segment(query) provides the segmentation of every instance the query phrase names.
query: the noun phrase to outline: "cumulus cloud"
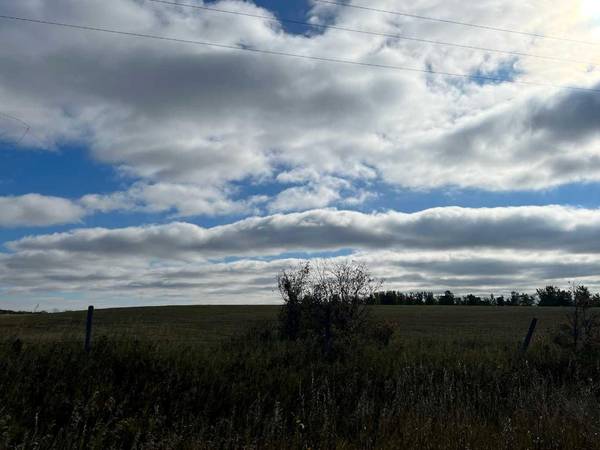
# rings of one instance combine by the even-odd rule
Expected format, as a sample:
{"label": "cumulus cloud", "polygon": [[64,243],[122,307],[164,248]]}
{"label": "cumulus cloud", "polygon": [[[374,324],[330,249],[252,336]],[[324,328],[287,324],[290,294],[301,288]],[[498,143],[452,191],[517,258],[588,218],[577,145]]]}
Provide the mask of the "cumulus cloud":
{"label": "cumulus cloud", "polygon": [[[353,182],[377,177],[394,185],[416,188],[451,186],[484,188],[493,190],[538,189],[581,180],[600,180],[594,163],[600,157],[597,116],[598,94],[590,92],[571,92],[520,86],[510,83],[484,84],[428,75],[244,53],[239,51],[169,43],[6,22],[0,31],[1,39],[14,44],[0,49],[4,69],[0,75],[0,91],[9,110],[28,120],[49,144],[67,141],[85,142],[95,157],[149,183],[181,183],[226,190],[228,182],[244,180],[283,180],[277,176],[304,170]],[[598,84],[598,73],[580,64],[554,64],[541,60],[435,46],[390,38],[330,30],[299,36],[286,33],[276,22],[127,0],[83,4],[74,0],[61,0],[48,7],[42,0],[26,0],[19,2],[1,2],[6,13],[117,28],[122,30],[304,54],[462,73],[492,73],[512,63],[516,78],[592,87]],[[362,29],[446,39],[466,44],[477,44],[481,38],[494,38],[495,47],[552,55],[566,53],[574,59],[586,59],[586,49],[556,41],[526,39],[517,35],[476,33],[471,30],[437,23],[403,20],[397,16],[318,4],[311,10],[309,20]],[[413,12],[471,21],[550,34],[589,38],[592,31],[570,3],[547,5],[544,0],[503,3],[487,0],[466,9],[461,1],[410,3]],[[309,209],[344,200],[332,188],[309,185],[283,188],[270,210]],[[215,3],[218,8],[273,17],[272,13],[249,2],[226,0]],[[190,199],[192,211],[212,210],[196,204],[201,200]],[[382,1],[381,8],[394,9],[394,2]],[[217,200],[214,211],[224,206]]]}
{"label": "cumulus cloud", "polygon": [[[416,165],[412,169],[415,176],[422,175],[417,182],[407,181],[414,187],[421,187],[427,182],[431,188],[448,183],[463,187],[476,187],[494,190],[544,189],[572,182],[597,181],[600,176],[599,164],[600,158],[600,93],[570,91],[543,98],[534,96],[494,107],[483,114],[462,120],[460,124],[446,131],[432,132],[429,137],[423,139],[422,151],[436,157],[440,165],[445,164],[447,169],[439,168],[438,179],[430,179],[427,175],[428,165]],[[385,170],[391,178],[410,169],[404,161],[390,161]],[[485,171],[485,165],[491,170]]]}
{"label": "cumulus cloud", "polygon": [[107,194],[89,194],[82,197],[79,202],[89,213],[117,211],[170,212],[176,217],[195,216],[201,215],[210,216],[241,214],[248,214],[258,211],[258,206],[269,200],[264,196],[257,195],[241,200],[235,200],[230,197],[234,193],[208,186],[202,187],[192,184],[156,183],[152,184],[142,183],[136,183],[129,190]]}
{"label": "cumulus cloud", "polygon": [[239,256],[274,255],[287,251],[313,251],[349,249],[401,249],[444,250],[490,248],[502,249],[561,250],[574,253],[600,253],[600,210],[581,209],[558,206],[536,206],[530,207],[476,208],[445,207],[431,209],[409,214],[392,211],[372,214],[328,209],[250,218],[229,224],[205,228],[190,223],[176,222],[168,224],[116,229],[82,229],[64,233],[28,237],[7,245],[14,251],[65,251],[79,253],[115,255],[141,255],[168,259],[194,256],[208,258]]}
{"label": "cumulus cloud", "polygon": [[[507,208],[439,208],[408,214],[393,211],[372,214],[316,208],[357,206],[377,194],[368,189],[377,183],[416,190],[451,187],[504,191],[544,189],[569,183],[600,181],[599,93],[515,84],[511,80],[600,88],[599,69],[587,65],[422,44],[397,38],[329,30],[292,35],[276,22],[132,0],[83,1],[0,0],[4,14],[275,51],[463,74],[507,75],[507,82],[484,83],[466,79],[299,59],[5,21],[0,28],[1,49],[0,94],[5,121],[0,123],[0,139],[19,144],[16,151],[53,150],[72,144],[118,170],[123,189],[109,194],[91,193],[75,201],[36,194],[0,198],[0,226],[52,225],[77,222],[87,214],[126,211],[161,213],[163,217],[253,216],[220,226],[205,227],[183,222],[115,228],[82,228],[63,233],[28,237],[12,242],[0,256],[0,290],[5,296],[36,292],[110,292],[123,298],[231,300],[239,293],[258,302],[272,297],[272,275],[291,260],[279,260],[285,252],[351,251],[353,257],[369,261],[395,288],[505,289],[579,276],[597,286],[600,212],[559,206]],[[314,3],[306,20],[359,29],[582,60],[590,60],[589,47],[561,42],[415,20],[375,12]],[[600,40],[600,32],[579,12],[580,2],[512,1],[483,0],[466,6],[463,0],[434,1],[411,1],[410,12],[588,41]],[[228,10],[274,17],[273,13],[246,1],[221,0],[209,5]],[[36,133],[24,136],[19,125],[5,117],[21,117]],[[377,6],[390,11],[398,7],[394,0],[381,0]]]}
{"label": "cumulus cloud", "polygon": [[78,222],[84,216],[85,212],[83,208],[70,200],[57,197],[45,196],[37,194],[26,194],[28,195],[16,196],[0,197],[0,227],[35,226],[46,226]]}
{"label": "cumulus cloud", "polygon": [[300,211],[326,207],[335,204],[358,205],[375,195],[363,189],[355,189],[349,181],[334,177],[320,177],[313,171],[304,171],[300,170],[280,174],[277,179],[281,182],[288,182],[297,183],[305,179],[305,184],[298,185],[284,189],[268,202],[267,209],[271,212],[279,212]]}

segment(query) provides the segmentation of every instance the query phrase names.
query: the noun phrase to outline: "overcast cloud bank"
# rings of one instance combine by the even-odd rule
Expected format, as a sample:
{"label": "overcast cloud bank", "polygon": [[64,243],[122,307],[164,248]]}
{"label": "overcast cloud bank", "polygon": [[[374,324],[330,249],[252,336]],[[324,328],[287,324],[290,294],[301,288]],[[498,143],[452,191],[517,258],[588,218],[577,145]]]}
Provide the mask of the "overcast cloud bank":
{"label": "overcast cloud bank", "polygon": [[480,208],[437,208],[411,214],[393,212],[367,214],[328,209],[245,219],[231,224],[206,228],[183,222],[117,229],[78,229],[70,232],[28,237],[9,243],[7,252],[0,256],[0,280],[7,294],[50,291],[119,292],[124,296],[140,296],[157,301],[175,296],[181,301],[205,300],[235,302],[242,296],[255,302],[270,302],[278,300],[273,290],[274,277],[278,270],[297,263],[298,259],[286,257],[287,252],[301,252],[308,256],[326,250],[333,252],[345,250],[349,256],[337,257],[367,262],[376,274],[384,278],[388,288],[441,290],[447,288],[480,292],[501,292],[516,288],[529,290],[546,283],[556,281],[562,283],[575,279],[600,287],[597,275],[600,269],[600,210],[548,206],[544,207]]}

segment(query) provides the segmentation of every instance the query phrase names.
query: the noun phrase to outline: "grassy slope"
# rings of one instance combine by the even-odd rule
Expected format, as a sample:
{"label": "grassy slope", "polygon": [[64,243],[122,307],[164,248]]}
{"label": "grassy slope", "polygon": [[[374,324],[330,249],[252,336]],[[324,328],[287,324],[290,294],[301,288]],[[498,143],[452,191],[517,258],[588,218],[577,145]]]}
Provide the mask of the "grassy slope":
{"label": "grassy slope", "polygon": [[[135,337],[139,339],[199,342],[214,342],[243,331],[254,324],[276,318],[278,306],[166,306],[161,307],[127,308],[96,310],[94,318],[94,334],[118,338]],[[454,338],[472,338],[502,340],[516,340],[523,338],[532,317],[537,317],[539,321],[538,335],[556,327],[564,318],[567,310],[563,308],[436,306],[377,306],[372,308],[374,319],[391,321],[395,326],[398,334],[404,338],[436,337],[441,339]],[[26,341],[70,341],[82,339],[86,311],[77,311],[53,314],[11,315],[0,316],[0,339],[17,336]]]}

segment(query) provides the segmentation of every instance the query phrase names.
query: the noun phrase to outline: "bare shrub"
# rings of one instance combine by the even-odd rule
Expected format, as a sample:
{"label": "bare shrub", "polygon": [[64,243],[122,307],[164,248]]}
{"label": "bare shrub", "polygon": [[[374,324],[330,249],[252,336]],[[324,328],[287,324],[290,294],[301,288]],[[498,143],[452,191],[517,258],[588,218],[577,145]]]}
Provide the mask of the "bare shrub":
{"label": "bare shrub", "polygon": [[372,276],[365,264],[347,261],[330,263],[318,262],[312,264],[307,262],[294,269],[281,271],[277,279],[279,291],[284,302],[280,317],[281,334],[286,338],[294,340],[300,337],[310,337],[317,338],[327,352],[331,351],[334,339],[352,336],[364,327],[368,314],[366,302],[382,284]]}

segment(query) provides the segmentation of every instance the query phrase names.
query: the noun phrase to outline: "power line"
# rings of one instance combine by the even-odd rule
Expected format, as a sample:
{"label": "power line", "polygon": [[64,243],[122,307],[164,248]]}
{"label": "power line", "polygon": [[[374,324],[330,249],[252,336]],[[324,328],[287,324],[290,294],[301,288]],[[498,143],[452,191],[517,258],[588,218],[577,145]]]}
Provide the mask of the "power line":
{"label": "power line", "polygon": [[306,55],[272,50],[262,49],[246,46],[183,39],[142,33],[124,31],[98,27],[73,24],[44,20],[4,15],[0,15],[0,19],[48,25],[80,30],[100,32],[112,34],[189,44],[200,45],[210,47],[252,52],[252,53],[295,58],[324,62],[394,70],[425,74],[499,83],[504,82],[510,82],[521,85],[544,87],[549,87],[559,89],[600,93],[600,89],[579,87],[540,82],[513,80],[508,78],[452,73],[409,67],[364,62],[352,60]]}
{"label": "power line", "polygon": [[[16,141],[17,144],[21,144],[20,143],[27,135],[30,131],[31,130],[31,126],[26,122],[19,118],[6,113],[0,112],[0,116],[2,116],[13,120],[18,122],[24,127],[24,131],[20,138]],[[6,134],[7,133],[3,133],[2,135]]]}
{"label": "power line", "polygon": [[555,40],[596,46],[600,45],[599,42],[586,41],[562,37],[535,33],[505,28],[495,27],[448,19],[437,18],[404,12],[386,10],[377,8],[331,0],[313,0],[314,2],[358,9],[395,15],[423,20],[432,21],[463,26],[494,31],[509,33],[545,39]]}
{"label": "power line", "polygon": [[321,29],[331,29],[335,30],[389,38],[423,43],[433,45],[454,47],[464,49],[488,52],[523,57],[535,58],[553,61],[592,65],[597,66],[596,62],[569,59],[565,58],[513,51],[509,51],[469,45],[420,38],[399,34],[378,32],[351,28],[334,25],[317,24],[288,18],[274,17],[257,14],[228,10],[201,5],[197,5],[164,0],[147,0],[147,1],[169,5],[192,8],[207,11],[259,19],[265,20],[278,23],[280,22],[306,26]]}
{"label": "power line", "polygon": [[6,113],[0,112],[0,116],[11,119],[18,122],[25,127],[29,127],[29,123],[28,125],[26,122],[19,118]]}

